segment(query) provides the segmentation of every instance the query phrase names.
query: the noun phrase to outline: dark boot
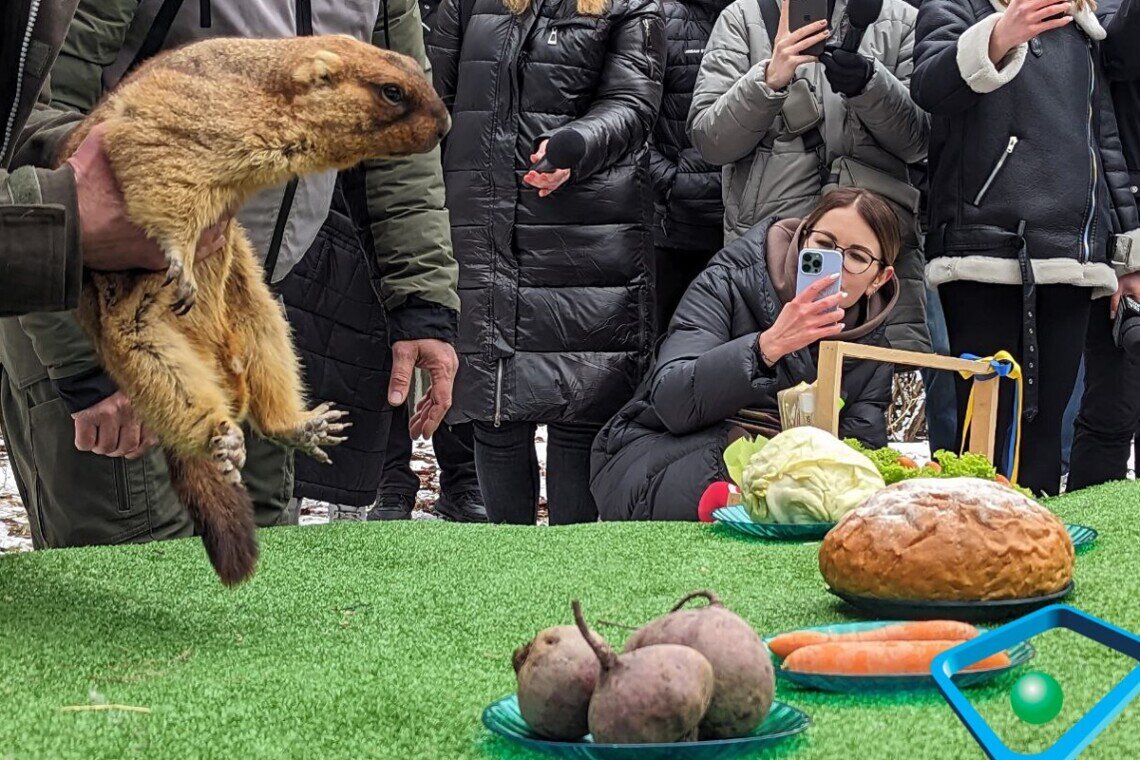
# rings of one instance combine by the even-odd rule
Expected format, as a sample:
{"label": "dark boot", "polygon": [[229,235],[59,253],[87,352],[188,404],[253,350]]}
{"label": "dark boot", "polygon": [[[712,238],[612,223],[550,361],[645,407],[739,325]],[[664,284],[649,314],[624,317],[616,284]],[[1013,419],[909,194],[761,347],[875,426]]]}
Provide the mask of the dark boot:
{"label": "dark boot", "polygon": [[480,491],[466,491],[455,495],[444,494],[440,496],[435,505],[435,512],[444,519],[452,522],[475,523],[488,523],[488,518]]}
{"label": "dark boot", "polygon": [[378,496],[377,500],[367,515],[367,521],[395,520],[410,520],[415,503],[415,496],[403,495],[398,496],[390,495]]}

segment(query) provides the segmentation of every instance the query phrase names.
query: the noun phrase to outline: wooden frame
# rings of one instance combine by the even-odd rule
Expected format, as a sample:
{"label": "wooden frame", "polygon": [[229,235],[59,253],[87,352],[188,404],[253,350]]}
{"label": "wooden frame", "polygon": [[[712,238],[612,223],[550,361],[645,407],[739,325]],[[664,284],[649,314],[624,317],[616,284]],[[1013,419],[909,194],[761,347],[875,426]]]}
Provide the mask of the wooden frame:
{"label": "wooden frame", "polygon": [[[827,341],[820,344],[813,421],[814,426],[838,435],[840,394],[844,359],[862,359],[910,367],[969,373],[974,377],[974,408],[967,451],[987,456],[990,462],[995,461],[996,428],[1000,385],[989,362],[967,360],[946,356],[898,350],[845,342]],[[989,380],[979,380],[977,376],[989,376]]]}

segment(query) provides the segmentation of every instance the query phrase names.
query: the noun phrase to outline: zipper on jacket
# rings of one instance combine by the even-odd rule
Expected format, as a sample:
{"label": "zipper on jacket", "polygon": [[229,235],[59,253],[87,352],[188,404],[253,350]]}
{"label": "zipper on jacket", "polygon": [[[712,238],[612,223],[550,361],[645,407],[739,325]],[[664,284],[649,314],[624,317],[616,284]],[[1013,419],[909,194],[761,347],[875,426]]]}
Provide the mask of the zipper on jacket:
{"label": "zipper on jacket", "polygon": [[1082,235],[1080,258],[1082,264],[1087,264],[1091,257],[1092,239],[1092,227],[1096,212],[1096,185],[1098,174],[1096,150],[1092,132],[1093,122],[1093,111],[1096,80],[1095,64],[1092,51],[1092,42],[1086,38],[1089,66],[1089,94],[1087,118],[1087,141],[1090,158],[1090,176],[1088,214]]}
{"label": "zipper on jacket", "polygon": [[3,140],[0,144],[0,160],[6,160],[22,96],[22,88],[24,73],[32,36],[34,31],[39,10],[41,4],[40,0],[31,0],[28,18],[22,41],[17,67],[13,104],[5,127]]}
{"label": "zipper on jacket", "polygon": [[502,392],[504,368],[503,360],[501,357],[497,362],[496,376],[495,395],[494,412],[493,423],[495,428],[501,427],[502,396]]}
{"label": "zipper on jacket", "polygon": [[989,190],[1006,163],[1010,155],[1014,152],[1019,140],[1018,136],[1011,136],[1005,150],[1001,155],[981,188],[973,201],[973,206],[980,206]]}

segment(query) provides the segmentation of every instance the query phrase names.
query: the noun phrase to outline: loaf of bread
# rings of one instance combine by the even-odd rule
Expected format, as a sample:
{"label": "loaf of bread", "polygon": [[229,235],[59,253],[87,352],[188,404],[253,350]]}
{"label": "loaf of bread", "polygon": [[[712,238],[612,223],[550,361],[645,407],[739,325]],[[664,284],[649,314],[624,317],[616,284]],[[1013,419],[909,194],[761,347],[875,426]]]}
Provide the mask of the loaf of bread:
{"label": "loaf of bread", "polygon": [[993,482],[969,478],[908,480],[879,491],[859,507],[846,514],[827,535],[818,554],[821,574],[835,591],[873,598],[922,601],[982,601],[1031,598],[1060,591],[1071,582],[1075,551],[1065,525],[1049,510],[1018,492]]}

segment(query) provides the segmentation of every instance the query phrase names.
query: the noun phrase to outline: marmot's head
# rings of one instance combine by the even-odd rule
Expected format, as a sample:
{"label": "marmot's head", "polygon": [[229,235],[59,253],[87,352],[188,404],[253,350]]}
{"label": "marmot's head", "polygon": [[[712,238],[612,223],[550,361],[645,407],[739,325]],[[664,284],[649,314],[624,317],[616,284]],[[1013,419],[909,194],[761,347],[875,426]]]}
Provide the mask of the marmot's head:
{"label": "marmot's head", "polygon": [[449,114],[419,64],[412,58],[376,47],[345,36],[302,37],[299,59],[292,69],[291,103],[297,118],[314,128],[312,138],[318,154],[340,168],[354,165],[364,159],[426,152],[438,145],[450,127]]}

